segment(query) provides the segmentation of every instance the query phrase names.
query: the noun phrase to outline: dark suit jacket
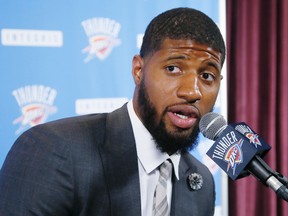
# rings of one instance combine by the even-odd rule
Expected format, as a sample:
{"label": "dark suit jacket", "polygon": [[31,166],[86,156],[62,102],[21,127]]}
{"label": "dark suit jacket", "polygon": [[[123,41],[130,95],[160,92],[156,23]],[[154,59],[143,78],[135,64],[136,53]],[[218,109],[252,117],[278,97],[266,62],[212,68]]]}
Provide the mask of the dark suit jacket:
{"label": "dark suit jacket", "polygon": [[[64,119],[33,127],[20,136],[11,149],[0,172],[0,216],[6,216],[106,216],[110,215],[117,216],[141,216],[140,190],[136,149],[131,125],[127,110],[126,105],[110,114],[95,114]],[[215,198],[214,183],[212,176],[206,167],[200,163],[187,152],[181,156],[179,172],[179,180],[173,180],[173,189],[171,215],[180,216],[208,216],[213,215]],[[203,187],[197,191],[190,191],[187,182],[187,176],[193,172],[201,174],[204,180]]]}

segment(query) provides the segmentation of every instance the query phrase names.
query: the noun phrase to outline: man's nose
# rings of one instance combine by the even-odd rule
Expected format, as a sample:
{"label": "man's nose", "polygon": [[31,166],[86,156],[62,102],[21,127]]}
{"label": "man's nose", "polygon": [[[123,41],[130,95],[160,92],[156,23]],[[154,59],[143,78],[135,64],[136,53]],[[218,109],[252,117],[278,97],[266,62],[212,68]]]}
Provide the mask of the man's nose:
{"label": "man's nose", "polygon": [[199,86],[199,77],[196,75],[192,73],[191,74],[184,76],[181,78],[177,92],[177,96],[180,98],[185,99],[187,102],[192,103],[193,103],[201,99],[202,97],[202,95]]}

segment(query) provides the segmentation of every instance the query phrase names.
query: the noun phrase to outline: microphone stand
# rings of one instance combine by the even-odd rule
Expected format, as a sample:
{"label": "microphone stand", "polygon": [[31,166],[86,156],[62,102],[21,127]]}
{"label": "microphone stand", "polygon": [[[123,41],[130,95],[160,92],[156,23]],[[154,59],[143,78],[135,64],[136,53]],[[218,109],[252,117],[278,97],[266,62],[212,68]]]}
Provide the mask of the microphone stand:
{"label": "microphone stand", "polygon": [[265,185],[271,187],[275,192],[278,197],[288,202],[288,178],[277,172],[272,170],[257,154],[256,156],[257,160],[268,172],[269,177],[267,178],[266,178],[265,182],[263,182]]}
{"label": "microphone stand", "polygon": [[281,198],[286,201],[288,202],[288,178],[277,172],[273,172],[273,174],[283,185],[276,191],[276,195],[280,198]]}

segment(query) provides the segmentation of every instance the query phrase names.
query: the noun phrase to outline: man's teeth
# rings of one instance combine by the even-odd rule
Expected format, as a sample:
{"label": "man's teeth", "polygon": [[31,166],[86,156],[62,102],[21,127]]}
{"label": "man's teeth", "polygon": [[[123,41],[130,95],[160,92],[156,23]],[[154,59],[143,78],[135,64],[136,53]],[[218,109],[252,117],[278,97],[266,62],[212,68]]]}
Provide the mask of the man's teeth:
{"label": "man's teeth", "polygon": [[174,113],[174,114],[182,119],[188,119],[188,116],[183,115],[176,113]]}

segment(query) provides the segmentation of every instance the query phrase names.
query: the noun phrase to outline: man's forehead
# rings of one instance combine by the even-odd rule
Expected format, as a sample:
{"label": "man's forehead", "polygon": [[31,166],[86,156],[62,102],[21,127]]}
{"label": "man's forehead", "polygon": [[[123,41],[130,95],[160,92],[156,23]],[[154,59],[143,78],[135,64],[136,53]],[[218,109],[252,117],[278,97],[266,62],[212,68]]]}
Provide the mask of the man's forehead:
{"label": "man's forehead", "polygon": [[221,57],[222,57],[221,53],[217,51],[211,47],[207,45],[198,43],[196,41],[192,40],[188,40],[180,39],[182,40],[169,39],[165,39],[162,44],[161,48],[157,51],[164,53],[172,55],[174,54],[178,54],[180,53],[189,55],[190,52],[191,54],[198,53],[202,53],[204,54],[213,56],[217,61],[221,62]]}
{"label": "man's forehead", "polygon": [[211,52],[218,52],[210,46],[206,44],[202,44],[194,40],[186,39],[170,39],[168,38],[163,40],[162,44],[160,49],[190,49],[201,50]]}

